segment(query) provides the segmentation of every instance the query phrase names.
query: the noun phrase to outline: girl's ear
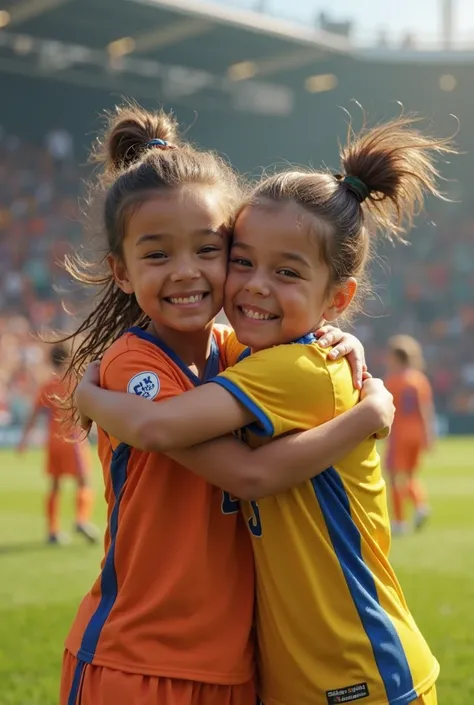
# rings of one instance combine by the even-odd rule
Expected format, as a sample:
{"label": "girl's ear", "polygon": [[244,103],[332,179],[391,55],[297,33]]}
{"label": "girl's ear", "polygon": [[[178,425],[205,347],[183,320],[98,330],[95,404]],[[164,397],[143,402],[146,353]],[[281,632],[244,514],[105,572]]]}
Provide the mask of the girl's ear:
{"label": "girl's ear", "polygon": [[125,264],[112,255],[110,253],[106,258],[116,283],[123,292],[129,295],[134,293],[133,287],[129,279]]}
{"label": "girl's ear", "polygon": [[327,321],[333,321],[340,317],[350,304],[355,296],[357,289],[357,282],[355,278],[351,277],[333,289],[329,300],[330,302],[323,313],[323,318]]}

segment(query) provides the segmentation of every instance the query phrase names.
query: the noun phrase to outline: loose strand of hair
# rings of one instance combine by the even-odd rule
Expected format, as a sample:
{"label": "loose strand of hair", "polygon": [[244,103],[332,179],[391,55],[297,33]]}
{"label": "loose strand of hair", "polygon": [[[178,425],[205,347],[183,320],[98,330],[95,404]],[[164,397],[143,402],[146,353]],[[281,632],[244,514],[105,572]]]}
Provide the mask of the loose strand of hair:
{"label": "loose strand of hair", "polygon": [[134,295],[127,295],[118,288],[114,280],[110,280],[103,288],[96,306],[74,332],[59,338],[58,342],[76,341],[81,340],[70,359],[64,377],[70,381],[67,397],[62,401],[68,422],[77,423],[78,414],[74,404],[74,397],[77,386],[87,365],[94,360],[100,360],[107,349],[114,342],[130,328],[134,326],[145,327],[150,319],[143,313],[135,299]]}

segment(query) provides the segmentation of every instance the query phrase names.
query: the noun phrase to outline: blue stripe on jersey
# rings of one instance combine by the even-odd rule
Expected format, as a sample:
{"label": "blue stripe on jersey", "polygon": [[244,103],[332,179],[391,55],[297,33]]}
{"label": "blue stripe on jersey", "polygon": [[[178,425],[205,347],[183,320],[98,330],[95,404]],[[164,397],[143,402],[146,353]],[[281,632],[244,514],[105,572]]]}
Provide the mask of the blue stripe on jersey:
{"label": "blue stripe on jersey", "polygon": [[112,484],[115,496],[115,503],[111,514],[109,527],[110,537],[110,545],[106,556],[101,578],[101,599],[84,632],[80,649],[76,657],[88,663],[92,663],[100,636],[102,630],[109,616],[117,597],[118,587],[114,558],[118,527],[118,519],[122,493],[127,477],[127,470],[131,448],[122,442],[115,450],[113,454],[110,469]]}
{"label": "blue stripe on jersey", "polygon": [[84,669],[87,664],[83,661],[77,661],[77,663],[74,674],[68,698],[67,705],[77,705],[78,701],[78,697]]}
{"label": "blue stripe on jersey", "polygon": [[256,435],[263,436],[273,436],[274,432],[274,427],[272,422],[260,407],[256,405],[254,401],[247,396],[243,391],[232,382],[224,377],[219,376],[209,381],[218,384],[224,388],[229,392],[240,402],[257,418],[257,422],[253,422],[246,427]]}
{"label": "blue stripe on jersey", "polygon": [[315,493],[323,514],[331,541],[345,578],[352,598],[372,647],[376,664],[385,688],[389,704],[405,705],[417,697],[410,670],[402,644],[394,626],[379,602],[374,577],[363,559],[360,533],[351,516],[350,503],[341,479],[335,468],[331,467],[311,480]]}
{"label": "blue stripe on jersey", "polygon": [[241,352],[237,359],[237,362],[239,362],[249,356],[250,356],[251,352],[251,349],[248,347]]}
{"label": "blue stripe on jersey", "polygon": [[308,333],[300,338],[293,341],[291,342],[294,344],[312,344],[312,343],[317,341],[318,340],[314,333]]}

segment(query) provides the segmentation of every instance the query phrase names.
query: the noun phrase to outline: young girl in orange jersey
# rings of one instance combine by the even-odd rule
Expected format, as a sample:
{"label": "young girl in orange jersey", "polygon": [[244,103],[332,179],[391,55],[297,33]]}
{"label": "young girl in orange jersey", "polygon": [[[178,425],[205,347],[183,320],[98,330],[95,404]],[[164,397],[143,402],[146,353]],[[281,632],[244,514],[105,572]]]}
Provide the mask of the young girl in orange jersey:
{"label": "young girl in orange jersey", "polygon": [[[108,510],[108,526],[101,574],[82,602],[66,642],[61,689],[61,705],[114,705],[122,702],[137,705],[254,705],[255,695],[252,629],[254,602],[253,554],[247,530],[232,498],[197,475],[209,470],[217,476],[226,474],[225,489],[234,491],[233,479],[246,472],[249,491],[276,492],[306,478],[356,445],[362,438],[391,423],[391,397],[372,380],[367,383],[377,391],[346,415],[295,439],[283,439],[264,449],[253,451],[230,436],[194,448],[160,455],[137,450],[99,429],[99,454],[103,469]],[[79,280],[103,286],[96,306],[79,330],[83,339],[72,361],[71,370],[77,372],[88,359],[102,356],[100,372],[102,386],[161,402],[198,387],[226,368],[228,330],[214,325],[214,317],[221,308],[228,261],[229,232],[241,193],[232,170],[213,153],[200,151],[179,141],[174,122],[163,113],[151,114],[129,106],[114,115],[98,155],[106,165],[95,194],[105,197],[103,207],[106,241],[101,252],[103,267],[93,272],[80,257],[68,267]]]}
{"label": "young girl in orange jersey", "polygon": [[388,340],[388,375],[386,383],[393,395],[396,408],[396,415],[393,427],[393,434],[388,442],[386,465],[390,477],[393,515],[392,531],[397,534],[406,532],[404,505],[406,500],[412,501],[415,509],[414,525],[416,529],[420,529],[429,517],[429,509],[425,490],[418,477],[422,452],[431,448],[433,441],[435,425],[433,397],[430,383],[422,370],[425,366],[421,347],[415,339],[406,335],[397,335]]}
{"label": "young girl in orange jersey", "polygon": [[80,429],[76,428],[68,436],[65,432],[56,400],[66,393],[63,378],[68,356],[64,347],[58,344],[51,348],[50,357],[53,374],[51,378],[41,386],[38,392],[30,415],[26,422],[18,448],[19,452],[23,452],[26,448],[28,437],[38,418],[45,411],[48,415],[46,450],[46,472],[50,480],[46,503],[47,524],[48,530],[47,541],[51,544],[58,544],[66,541],[68,537],[60,532],[59,513],[59,504],[61,480],[66,476],[72,476],[77,483],[76,498],[76,517],[75,530],[91,542],[96,542],[98,538],[98,531],[89,521],[93,499],[92,490],[89,484],[90,460],[89,444],[80,438]]}
{"label": "young girl in orange jersey", "polygon": [[[258,446],[266,439],[293,433],[326,422],[353,407],[358,397],[351,384],[350,373],[344,360],[332,361],[318,345],[312,333],[323,320],[334,320],[349,308],[368,261],[369,234],[376,226],[398,237],[422,205],[424,191],[436,194],[433,154],[451,149],[445,143],[422,135],[406,117],[364,132],[342,151],[342,174],[293,170],[264,179],[243,204],[235,222],[226,289],[225,311],[241,344],[228,344],[228,362],[237,363],[202,387],[178,398],[152,406],[131,395],[113,394],[93,385],[95,369],[91,367],[78,392],[80,411],[132,445],[164,452],[243,428],[249,445]],[[242,485],[234,481],[235,495],[249,500],[242,507],[253,542],[257,574],[257,628],[260,657],[261,698],[266,705],[319,705],[363,701],[369,705],[435,705],[439,666],[415,624],[388,559],[390,535],[385,486],[373,438],[369,438],[321,472],[315,466],[312,479],[274,497],[250,491],[242,468]],[[226,489],[226,468],[219,475],[207,468],[201,474]],[[237,511],[237,502],[229,496],[227,511]]]}

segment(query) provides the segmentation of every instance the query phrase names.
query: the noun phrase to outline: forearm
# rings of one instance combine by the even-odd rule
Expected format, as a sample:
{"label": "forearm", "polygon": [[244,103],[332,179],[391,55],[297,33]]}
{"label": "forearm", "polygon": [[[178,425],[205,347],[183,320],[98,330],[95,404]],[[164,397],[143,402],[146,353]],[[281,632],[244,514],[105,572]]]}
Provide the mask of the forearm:
{"label": "forearm", "polygon": [[32,430],[35,425],[38,413],[36,409],[32,411],[25,424],[22,431],[22,435],[20,440],[19,445],[23,445],[26,444],[28,438]]}
{"label": "forearm", "polygon": [[347,412],[314,429],[280,438],[257,449],[253,450],[231,437],[224,437],[203,443],[184,450],[175,450],[168,452],[169,456],[209,482],[245,500],[257,499],[282,492],[311,478],[342,458],[367,437],[380,429],[380,415],[373,399],[366,399]]}
{"label": "forearm", "polygon": [[433,404],[429,403],[422,406],[422,415],[426,438],[428,442],[432,439],[435,433],[435,412]]}
{"label": "forearm", "polygon": [[137,449],[144,449],[141,430],[148,417],[151,403],[137,396],[120,392],[112,392],[92,385],[88,385],[81,390],[80,399],[77,399],[81,413],[91,419],[111,436]]}
{"label": "forearm", "polygon": [[256,420],[251,412],[223,388],[216,384],[204,385],[188,392],[153,402],[133,394],[105,390],[91,384],[82,386],[76,397],[81,414],[96,422],[98,426],[115,438],[135,448],[151,452],[166,452],[180,448],[187,448],[214,438],[221,437]]}
{"label": "forearm", "polygon": [[286,437],[260,448],[253,453],[252,465],[258,468],[259,480],[258,496],[252,498],[257,499],[261,496],[276,494],[307,480],[323,471],[343,458],[368,437],[380,430],[380,417],[375,400],[371,398],[367,398],[345,413],[311,430]]}
{"label": "forearm", "polygon": [[230,435],[215,439],[184,449],[169,450],[166,455],[195,474],[201,476],[210,483],[241,499],[253,499],[255,493],[257,493],[262,479],[258,464],[254,459],[256,452],[233,436]]}

